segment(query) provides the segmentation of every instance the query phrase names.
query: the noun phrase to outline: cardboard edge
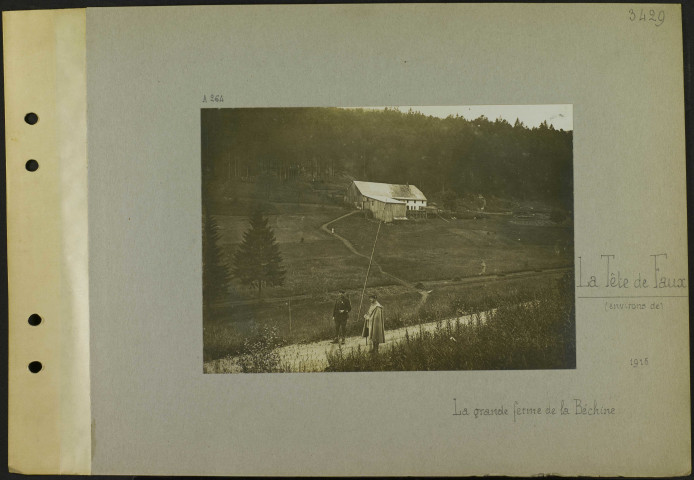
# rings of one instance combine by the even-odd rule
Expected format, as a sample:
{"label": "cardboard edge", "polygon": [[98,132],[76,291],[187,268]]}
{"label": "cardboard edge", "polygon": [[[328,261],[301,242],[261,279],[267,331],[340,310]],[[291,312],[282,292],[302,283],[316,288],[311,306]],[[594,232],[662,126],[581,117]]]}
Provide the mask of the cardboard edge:
{"label": "cardboard edge", "polygon": [[[7,230],[9,329],[8,342],[8,468],[10,472],[26,474],[89,474],[91,470],[91,427],[89,373],[89,330],[87,216],[86,91],[86,9],[3,12],[6,136]],[[40,120],[31,126],[23,119],[28,112],[35,112]],[[28,364],[39,360],[43,366],[38,373],[30,373]],[[30,172],[25,166],[28,159],[36,160],[40,168]],[[30,325],[27,318],[33,314],[41,315],[40,325]]]}

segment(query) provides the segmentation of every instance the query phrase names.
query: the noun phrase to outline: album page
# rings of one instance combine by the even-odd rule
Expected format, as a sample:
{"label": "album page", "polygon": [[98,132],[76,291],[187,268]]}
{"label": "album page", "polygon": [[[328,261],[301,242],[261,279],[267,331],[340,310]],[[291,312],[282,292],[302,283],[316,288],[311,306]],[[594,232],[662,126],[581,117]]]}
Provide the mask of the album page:
{"label": "album page", "polygon": [[[691,472],[688,299],[682,22],[679,5],[611,4],[404,4],[105,8],[4,14],[8,181],[8,248],[10,283],[10,469],[21,472],[141,475],[381,475],[394,476],[489,475],[676,476]],[[27,31],[46,32],[28,44]]]}

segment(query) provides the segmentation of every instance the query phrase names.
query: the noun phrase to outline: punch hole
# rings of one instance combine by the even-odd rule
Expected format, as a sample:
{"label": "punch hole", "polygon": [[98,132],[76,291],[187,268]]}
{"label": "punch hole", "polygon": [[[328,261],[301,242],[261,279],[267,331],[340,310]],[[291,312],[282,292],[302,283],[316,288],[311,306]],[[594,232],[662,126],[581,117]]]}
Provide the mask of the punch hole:
{"label": "punch hole", "polygon": [[31,159],[26,162],[25,166],[28,171],[32,172],[36,171],[39,167],[39,163],[35,160]]}
{"label": "punch hole", "polygon": [[37,361],[31,361],[33,362],[29,363],[28,368],[29,369],[31,373],[37,373],[41,371],[42,370],[42,366],[41,362]]}
{"label": "punch hole", "polygon": [[36,124],[37,123],[39,119],[38,115],[32,112],[30,112],[25,115],[24,119],[27,124],[32,125]]}
{"label": "punch hole", "polygon": [[36,314],[31,314],[28,319],[28,323],[32,326],[37,326],[42,322],[42,318],[40,315]]}

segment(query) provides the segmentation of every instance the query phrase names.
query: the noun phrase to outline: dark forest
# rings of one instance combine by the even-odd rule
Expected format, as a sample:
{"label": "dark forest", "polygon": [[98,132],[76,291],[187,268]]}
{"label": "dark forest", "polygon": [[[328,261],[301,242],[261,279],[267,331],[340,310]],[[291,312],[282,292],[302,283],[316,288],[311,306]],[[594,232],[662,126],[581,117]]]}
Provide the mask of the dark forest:
{"label": "dark forest", "polygon": [[439,198],[446,192],[461,196],[476,194],[508,199],[540,201],[567,210],[572,210],[573,192],[572,131],[557,130],[545,122],[531,129],[518,120],[513,125],[502,119],[491,120],[484,117],[468,120],[461,116],[450,116],[444,119],[392,109],[377,110],[327,108],[254,108],[250,109],[202,109],[203,185],[208,185],[210,194],[218,190],[212,185],[229,184],[239,181],[276,184],[298,179],[346,186],[352,179],[399,184],[414,183],[430,198]]}

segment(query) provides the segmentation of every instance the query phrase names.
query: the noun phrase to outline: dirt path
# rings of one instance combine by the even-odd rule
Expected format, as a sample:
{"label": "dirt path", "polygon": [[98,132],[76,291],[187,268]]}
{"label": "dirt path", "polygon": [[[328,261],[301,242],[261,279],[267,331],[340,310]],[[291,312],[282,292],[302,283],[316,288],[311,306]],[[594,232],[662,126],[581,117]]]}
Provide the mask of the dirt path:
{"label": "dirt path", "polygon": [[328,227],[330,225],[340,220],[359,212],[360,211],[356,210],[348,213],[332,220],[322,225],[321,225],[320,229],[326,233],[337,238],[354,254],[368,259],[369,257],[362,254],[356,250],[352,243],[343,237],[339,235],[332,232]]}
{"label": "dirt path", "polygon": [[[322,341],[306,344],[298,344],[290,345],[274,350],[280,356],[280,365],[286,366],[293,372],[319,372],[324,371],[328,364],[327,359],[328,352],[334,352],[340,349],[346,354],[353,350],[369,348],[365,343],[365,339],[360,336],[347,337],[344,345],[334,344],[329,340]],[[405,338],[407,331],[411,334],[419,332],[420,328],[425,331],[434,330],[439,323],[447,323],[443,321],[405,327],[386,331],[386,342],[380,346],[380,349],[385,350],[390,348],[399,341]],[[204,363],[204,373],[241,373],[241,368],[238,362],[238,357],[229,357]],[[482,324],[492,311],[482,312],[478,315],[466,315],[457,318],[463,324],[475,323],[479,319]],[[450,320],[455,323],[456,318]]]}
{"label": "dirt path", "polygon": [[[336,233],[328,229],[328,226],[344,218],[357,213],[362,213],[358,209],[347,214],[341,216],[322,225],[320,228],[330,235],[336,237],[354,254],[368,260],[370,256],[359,252],[350,241]],[[425,303],[429,292],[423,292],[418,289],[411,283],[401,278],[387,272],[374,260],[372,264],[381,274],[390,278],[400,284],[410,289],[417,291],[422,297],[418,305],[418,310]]]}

